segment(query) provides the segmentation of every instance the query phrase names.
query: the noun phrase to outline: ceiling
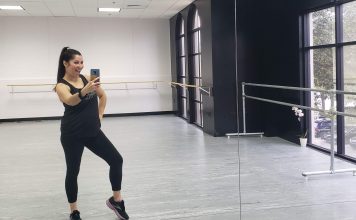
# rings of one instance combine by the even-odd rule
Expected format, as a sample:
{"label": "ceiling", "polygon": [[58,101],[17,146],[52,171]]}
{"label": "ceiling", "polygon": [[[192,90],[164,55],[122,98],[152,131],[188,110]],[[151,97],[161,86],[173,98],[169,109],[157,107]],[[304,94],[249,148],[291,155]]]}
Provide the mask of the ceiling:
{"label": "ceiling", "polygon": [[[0,0],[0,5],[20,5],[25,9],[24,11],[8,10],[0,10],[0,16],[38,16],[61,17],[107,17],[130,18],[158,18],[167,19],[173,16],[195,0]],[[121,11],[118,13],[98,12],[98,7],[120,7]]]}

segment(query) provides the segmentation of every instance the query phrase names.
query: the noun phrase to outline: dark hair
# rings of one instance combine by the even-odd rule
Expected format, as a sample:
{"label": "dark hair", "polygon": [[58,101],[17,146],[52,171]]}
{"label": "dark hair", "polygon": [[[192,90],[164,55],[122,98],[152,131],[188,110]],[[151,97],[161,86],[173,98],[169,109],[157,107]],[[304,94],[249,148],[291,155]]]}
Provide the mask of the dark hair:
{"label": "dark hair", "polygon": [[81,53],[78,51],[74,49],[72,49],[68,47],[64,47],[61,52],[59,59],[58,68],[57,79],[57,83],[59,83],[60,79],[62,79],[64,77],[65,73],[65,67],[63,63],[63,61],[69,62],[69,61],[73,59],[75,55],[80,55],[81,57]]}

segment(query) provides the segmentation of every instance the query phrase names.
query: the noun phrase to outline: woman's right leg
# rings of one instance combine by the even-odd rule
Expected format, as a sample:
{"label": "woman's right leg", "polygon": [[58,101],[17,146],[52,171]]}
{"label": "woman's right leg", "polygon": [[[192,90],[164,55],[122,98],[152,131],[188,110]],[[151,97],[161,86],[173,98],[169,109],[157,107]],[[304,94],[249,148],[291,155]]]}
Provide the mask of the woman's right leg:
{"label": "woman's right leg", "polygon": [[75,211],[73,210],[78,210],[77,203],[78,186],[77,179],[79,173],[82,154],[83,154],[84,146],[79,139],[80,138],[68,137],[62,137],[61,135],[61,142],[64,150],[67,168],[65,182],[65,187],[68,201],[70,205],[71,212]]}

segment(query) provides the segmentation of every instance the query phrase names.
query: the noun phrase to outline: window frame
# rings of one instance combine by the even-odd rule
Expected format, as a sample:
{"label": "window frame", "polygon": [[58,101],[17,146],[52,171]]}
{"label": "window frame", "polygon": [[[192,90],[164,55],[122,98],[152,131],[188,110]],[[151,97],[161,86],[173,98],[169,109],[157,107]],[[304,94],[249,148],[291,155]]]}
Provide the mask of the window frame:
{"label": "window frame", "polygon": [[[356,45],[356,40],[344,42],[343,39],[343,4],[351,2],[355,2],[355,0],[349,0],[351,1],[334,2],[315,9],[306,11],[300,18],[300,31],[302,32],[300,36],[301,40],[301,61],[302,73],[304,76],[304,82],[303,84],[310,88],[312,84],[311,80],[311,71],[310,69],[312,61],[310,55],[310,50],[329,48],[335,48],[336,83],[335,88],[337,90],[344,90],[344,54],[343,48],[346,46],[352,46]],[[310,14],[314,12],[327,9],[328,8],[334,8],[335,12],[335,42],[331,44],[318,45],[314,46],[310,46]],[[345,119],[341,116],[337,116],[336,121],[337,125],[336,129],[337,141],[336,155],[340,157],[351,161],[356,162],[356,156],[354,157],[345,154]],[[336,94],[336,110],[342,112],[345,110],[344,105],[344,94]],[[303,94],[302,98],[307,106],[311,106],[310,100],[311,100],[310,92]],[[312,128],[311,124],[312,120],[310,111],[306,118],[309,134]],[[314,144],[309,143],[310,146],[319,150],[330,153],[330,150]]]}
{"label": "window frame", "polygon": [[[176,64],[177,62],[177,82],[182,83],[187,83],[188,81],[188,75],[186,69],[187,56],[186,51],[186,36],[184,26],[185,28],[185,23],[184,19],[182,15],[179,15],[177,21],[176,25],[177,25],[176,33],[177,59]],[[187,120],[189,116],[188,112],[188,91],[184,89],[186,88],[180,87],[178,87],[178,93],[177,91],[178,101],[178,115],[186,120]],[[183,44],[181,44],[181,41],[183,41]],[[182,68],[183,66],[184,70]]]}
{"label": "window frame", "polygon": [[[200,18],[197,8],[194,6],[191,11],[189,18],[188,43],[189,48],[188,51],[188,62],[189,66],[188,71],[190,84],[198,86],[201,86],[202,79],[201,64],[201,21],[197,27],[195,21]],[[198,98],[197,96],[197,89],[193,88],[190,92],[192,98],[189,100],[191,104],[190,106],[192,110],[193,117],[192,118],[193,123],[202,128],[204,123],[203,116],[203,109],[202,94],[200,90]],[[199,61],[198,67],[194,66],[198,64],[196,64],[195,59],[197,56]],[[195,34],[199,35],[198,36],[198,42],[195,42]],[[197,114],[197,106],[199,106],[199,114]],[[194,51],[194,48],[198,48],[198,52]],[[196,69],[198,69],[198,73],[195,72]],[[196,83],[196,80],[198,80],[199,84]],[[194,44],[197,43],[198,45]]]}

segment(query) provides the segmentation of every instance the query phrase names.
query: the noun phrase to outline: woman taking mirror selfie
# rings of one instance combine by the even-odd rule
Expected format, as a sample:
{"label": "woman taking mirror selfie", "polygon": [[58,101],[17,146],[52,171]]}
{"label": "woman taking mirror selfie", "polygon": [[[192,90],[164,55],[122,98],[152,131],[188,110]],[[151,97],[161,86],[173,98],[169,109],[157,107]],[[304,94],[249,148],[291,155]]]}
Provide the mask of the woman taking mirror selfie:
{"label": "woman taking mirror selfie", "polygon": [[67,168],[65,182],[65,189],[71,212],[70,217],[71,220],[80,220],[80,213],[77,206],[77,201],[78,187],[77,178],[79,173],[82,154],[85,147],[107,162],[110,167],[109,176],[113,193],[113,196],[106,201],[107,206],[114,211],[117,216],[121,219],[127,220],[129,217],[126,212],[124,202],[121,193],[122,171],[123,158],[114,146],[104,134],[101,129],[101,122],[106,104],[106,95],[104,91],[100,86],[99,77],[92,80],[88,77],[79,74],[83,68],[83,57],[79,51],[64,46],[61,52],[59,60],[57,79],[55,90],[65,109],[63,117],[61,121],[61,135],[60,139],[64,150]]}

